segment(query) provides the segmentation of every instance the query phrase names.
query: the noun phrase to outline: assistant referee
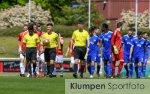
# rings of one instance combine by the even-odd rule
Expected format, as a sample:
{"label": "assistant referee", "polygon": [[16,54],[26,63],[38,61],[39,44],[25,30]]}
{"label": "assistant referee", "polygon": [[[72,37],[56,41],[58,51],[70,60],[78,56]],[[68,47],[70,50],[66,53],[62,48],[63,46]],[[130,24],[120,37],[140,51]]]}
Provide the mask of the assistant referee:
{"label": "assistant referee", "polygon": [[26,48],[26,61],[28,65],[28,71],[30,75],[28,76],[31,77],[32,77],[31,67],[31,63],[33,63],[33,69],[34,77],[36,77],[36,72],[35,71],[36,67],[36,63],[37,51],[38,48],[36,47],[39,47],[39,43],[40,41],[38,35],[34,33],[34,31],[33,24],[31,23],[29,23],[28,28],[28,32],[30,32],[26,34],[23,39],[23,42]]}
{"label": "assistant referee", "polygon": [[45,46],[43,47],[46,49],[43,51],[44,53],[45,62],[47,63],[47,73],[51,79],[51,77],[53,77],[52,73],[54,69],[56,54],[56,47],[58,44],[58,49],[62,48],[60,46],[60,40],[58,34],[53,31],[53,24],[52,23],[48,23],[47,26],[47,32],[45,33],[41,36],[43,40],[45,39],[49,40],[49,43],[46,45],[43,45],[43,43],[42,41],[41,43],[43,46],[41,47]]}
{"label": "assistant referee", "polygon": [[78,29],[74,31],[72,36],[72,40],[74,43],[74,47],[75,45],[74,50],[74,57],[75,61],[74,68],[74,72],[73,77],[76,78],[77,78],[78,70],[78,63],[80,63],[81,64],[80,73],[81,71],[80,76],[82,78],[83,78],[83,74],[85,66],[85,59],[84,59],[86,52],[86,43],[89,37],[88,32],[82,28],[84,28],[84,26],[83,22],[81,19],[78,23]]}

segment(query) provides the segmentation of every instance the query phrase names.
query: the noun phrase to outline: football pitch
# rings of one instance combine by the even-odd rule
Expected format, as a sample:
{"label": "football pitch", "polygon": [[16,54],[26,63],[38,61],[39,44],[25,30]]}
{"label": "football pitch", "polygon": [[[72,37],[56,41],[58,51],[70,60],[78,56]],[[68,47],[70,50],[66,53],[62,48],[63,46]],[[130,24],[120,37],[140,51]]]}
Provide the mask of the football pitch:
{"label": "football pitch", "polygon": [[[57,77],[49,78],[50,77],[42,78],[43,77],[37,78],[33,78],[21,77],[20,78],[19,73],[0,73],[0,94],[65,94],[65,79],[75,79],[72,77],[72,73],[64,73],[64,77],[60,77],[59,74],[58,72]],[[88,73],[85,73],[84,78],[85,79],[89,79],[89,77]],[[102,74],[100,79],[105,79],[105,78]],[[98,79],[99,78],[95,75],[94,79]],[[124,79],[126,78],[121,78]],[[146,79],[148,79],[147,77]]]}
{"label": "football pitch", "polygon": [[22,78],[18,76],[0,76],[0,94],[65,94],[65,81],[66,77],[62,78],[61,77],[49,78],[50,77],[44,78],[28,78],[26,77]]}
{"label": "football pitch", "polygon": [[[72,77],[72,73],[64,73],[64,77],[60,77],[59,73],[58,72],[57,77],[50,78],[48,77],[44,78],[40,77],[41,78],[33,78],[21,77],[20,78],[19,73],[1,73],[0,76],[0,94],[65,94],[65,79],[75,79]],[[84,79],[89,79],[89,75],[87,73],[84,75]],[[94,79],[97,79],[97,76],[95,75]],[[104,79],[104,77],[101,77],[101,79]]]}
{"label": "football pitch", "polygon": [[65,79],[69,79],[73,78],[72,75],[72,73],[64,73],[64,77],[60,77],[58,73],[57,77],[49,78],[50,77],[42,78],[43,77],[39,78],[31,78],[23,77],[19,77],[19,74],[13,73],[12,74],[8,73],[10,74],[1,75],[0,78],[0,94],[65,94]]}
{"label": "football pitch", "polygon": [[44,79],[45,78],[33,79],[24,78],[16,77],[0,77],[0,94],[65,94],[65,88],[64,90],[65,85],[64,87],[65,79],[63,78],[57,78],[53,79],[52,77],[52,79],[48,78]]}

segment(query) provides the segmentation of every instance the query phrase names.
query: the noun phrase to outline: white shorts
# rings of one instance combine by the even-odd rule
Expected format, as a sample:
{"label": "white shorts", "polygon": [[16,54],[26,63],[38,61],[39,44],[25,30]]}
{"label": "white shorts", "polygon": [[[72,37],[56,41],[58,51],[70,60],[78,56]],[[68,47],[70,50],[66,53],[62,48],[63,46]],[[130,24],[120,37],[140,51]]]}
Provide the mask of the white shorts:
{"label": "white shorts", "polygon": [[74,64],[74,57],[71,57],[71,64]]}
{"label": "white shorts", "polygon": [[44,53],[43,53],[40,55],[37,54],[37,59],[43,62],[45,61],[44,57]]}
{"label": "white shorts", "polygon": [[55,62],[56,60],[56,63],[63,63],[63,55],[57,55],[56,58]]}
{"label": "white shorts", "polygon": [[24,59],[26,57],[24,55],[20,53],[20,59]]}

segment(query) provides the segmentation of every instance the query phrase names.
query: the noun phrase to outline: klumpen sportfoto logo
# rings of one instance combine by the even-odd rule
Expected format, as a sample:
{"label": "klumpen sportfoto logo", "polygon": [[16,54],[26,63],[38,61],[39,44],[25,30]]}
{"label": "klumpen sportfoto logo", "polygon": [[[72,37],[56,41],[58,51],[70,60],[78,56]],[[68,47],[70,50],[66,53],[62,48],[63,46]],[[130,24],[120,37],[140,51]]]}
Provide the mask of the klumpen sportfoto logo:
{"label": "klumpen sportfoto logo", "polygon": [[131,79],[133,80],[127,79],[114,79],[110,80],[104,79],[92,79],[94,80],[88,79],[66,79],[65,82],[65,94],[100,94],[101,91],[101,94],[147,94],[150,89],[150,84],[149,86],[150,80],[141,80]]}
{"label": "klumpen sportfoto logo", "polygon": [[141,83],[134,83],[128,82],[130,83],[124,83],[118,84],[110,82],[105,84],[99,84],[101,83],[96,84],[92,84],[80,83],[76,83],[72,82],[71,84],[70,82],[70,89],[72,90],[73,89],[78,90],[85,89],[83,90],[88,89],[91,91],[97,89],[104,89],[102,90],[108,89],[113,91],[114,90],[122,89],[120,90],[125,89],[129,89],[127,90],[134,89],[144,89],[145,87],[145,85]]}

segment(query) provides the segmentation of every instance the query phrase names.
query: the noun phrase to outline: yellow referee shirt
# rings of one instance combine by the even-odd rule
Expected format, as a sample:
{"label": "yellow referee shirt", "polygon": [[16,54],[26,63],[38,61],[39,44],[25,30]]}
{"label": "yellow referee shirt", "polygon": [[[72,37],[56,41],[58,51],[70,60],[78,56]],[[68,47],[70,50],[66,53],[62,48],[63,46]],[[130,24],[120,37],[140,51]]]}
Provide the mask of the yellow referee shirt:
{"label": "yellow referee shirt", "polygon": [[57,43],[58,45],[59,50],[60,48],[60,41],[57,33],[53,32],[50,33],[52,34],[48,34],[47,32],[45,33],[41,36],[42,40],[41,43],[43,46],[43,41],[44,39],[48,39],[50,41],[48,45],[45,46],[45,48],[56,48]]}
{"label": "yellow referee shirt", "polygon": [[29,33],[25,35],[23,39],[23,43],[25,43],[27,48],[28,46],[29,48],[32,47],[36,47],[38,45],[36,44],[40,42],[38,35],[34,33],[31,37],[29,34]]}
{"label": "yellow referee shirt", "polygon": [[86,46],[86,40],[88,40],[89,36],[87,31],[85,30],[84,29],[81,33],[79,30],[75,30],[73,33],[72,38],[74,40],[75,44],[73,45],[78,46]]}

